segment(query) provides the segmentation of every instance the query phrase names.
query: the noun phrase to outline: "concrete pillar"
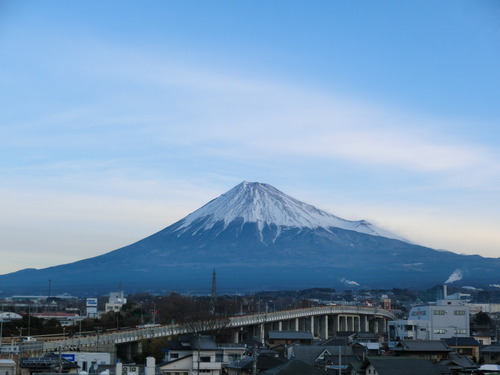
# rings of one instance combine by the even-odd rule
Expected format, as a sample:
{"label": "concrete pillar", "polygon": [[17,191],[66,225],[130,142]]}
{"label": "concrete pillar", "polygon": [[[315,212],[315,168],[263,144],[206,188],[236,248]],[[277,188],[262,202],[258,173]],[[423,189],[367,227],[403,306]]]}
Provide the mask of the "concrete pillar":
{"label": "concrete pillar", "polygon": [[369,322],[368,317],[366,314],[364,317],[364,324],[365,322],[364,327],[365,327],[364,330],[365,332],[369,332]]}
{"label": "concrete pillar", "polygon": [[329,329],[328,320],[329,316],[327,315],[325,315],[324,318],[324,336],[323,334],[324,339],[328,339],[329,337]]}
{"label": "concrete pillar", "polygon": [[278,324],[278,331],[282,331],[283,329],[282,321],[279,321]]}
{"label": "concrete pillar", "polygon": [[299,318],[296,318],[295,321],[295,331],[299,331]]}
{"label": "concrete pillar", "polygon": [[314,338],[315,334],[315,330],[314,329],[315,327],[314,322],[315,324],[314,316],[311,316],[310,319],[310,327],[311,327],[310,329],[313,336]]}
{"label": "concrete pillar", "polygon": [[264,343],[265,341],[265,329],[264,324],[260,324],[259,329],[260,327],[259,337],[261,342]]}
{"label": "concrete pillar", "polygon": [[239,331],[237,330],[236,329],[233,333],[233,343],[239,343]]}
{"label": "concrete pillar", "polygon": [[115,375],[122,375],[123,371],[123,364],[121,362],[117,362],[115,368]]}

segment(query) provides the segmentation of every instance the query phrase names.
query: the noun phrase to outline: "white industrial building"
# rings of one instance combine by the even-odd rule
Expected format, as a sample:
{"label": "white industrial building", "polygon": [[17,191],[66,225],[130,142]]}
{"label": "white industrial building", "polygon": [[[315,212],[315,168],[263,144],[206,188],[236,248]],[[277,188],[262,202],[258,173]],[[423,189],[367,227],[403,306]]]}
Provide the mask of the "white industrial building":
{"label": "white industrial building", "polygon": [[109,312],[112,311],[116,312],[121,310],[122,306],[127,303],[127,299],[125,298],[123,290],[119,292],[111,292],[110,295],[108,302],[105,305],[105,312]]}
{"label": "white industrial building", "polygon": [[445,287],[444,299],[437,301],[435,305],[427,305],[415,307],[411,309],[407,320],[398,320],[389,322],[389,341],[394,342],[398,340],[406,340],[410,339],[417,340],[439,340],[444,338],[463,337],[470,337],[470,317],[469,308],[460,299],[451,299],[455,296],[447,296]]}

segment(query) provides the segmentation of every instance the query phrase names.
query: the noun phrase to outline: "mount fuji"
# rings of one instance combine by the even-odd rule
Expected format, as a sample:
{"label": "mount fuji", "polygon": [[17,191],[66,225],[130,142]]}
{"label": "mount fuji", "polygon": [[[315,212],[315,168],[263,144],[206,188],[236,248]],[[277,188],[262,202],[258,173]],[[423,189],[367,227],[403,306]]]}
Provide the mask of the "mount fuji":
{"label": "mount fuji", "polygon": [[71,263],[38,270],[28,269],[0,276],[0,289],[3,294],[26,293],[44,293],[49,279],[55,292],[64,292],[80,295],[94,295],[116,289],[120,284],[129,292],[154,292],[171,291],[199,293],[209,293],[211,289],[212,271],[216,270],[219,293],[247,292],[262,290],[290,290],[314,287],[351,288],[424,288],[444,283],[454,274],[454,282],[481,287],[500,282],[500,259],[461,255],[446,251],[439,251],[410,243],[399,236],[363,220],[355,221],[345,220],[297,200],[266,184],[254,182],[243,182],[177,222],[158,232],[135,243],[99,256]]}

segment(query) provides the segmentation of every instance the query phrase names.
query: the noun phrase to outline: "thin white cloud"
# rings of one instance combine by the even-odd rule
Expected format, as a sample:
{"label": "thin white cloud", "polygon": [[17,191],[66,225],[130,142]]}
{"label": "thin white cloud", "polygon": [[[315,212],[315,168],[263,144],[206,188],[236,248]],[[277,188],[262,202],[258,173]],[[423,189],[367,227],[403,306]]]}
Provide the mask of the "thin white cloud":
{"label": "thin white cloud", "polygon": [[[86,51],[87,46],[77,43],[78,47],[66,56],[64,63],[67,74],[78,73],[82,81],[99,81],[95,96],[69,98],[67,103],[55,105],[47,115],[3,124],[0,148],[14,156],[11,163],[0,166],[0,172],[9,177],[9,186],[3,185],[2,199],[10,204],[4,205],[0,220],[5,229],[2,249],[39,249],[40,241],[16,245],[15,224],[34,229],[39,221],[45,223],[35,238],[46,238],[44,249],[57,248],[61,259],[79,259],[128,243],[132,238],[121,236],[120,232],[132,233],[134,240],[148,234],[161,223],[170,224],[224,191],[249,176],[243,174],[251,170],[257,176],[261,176],[269,163],[277,164],[276,169],[289,170],[295,167],[288,159],[307,160],[312,170],[315,162],[356,164],[367,170],[390,170],[392,176],[403,170],[415,173],[415,179],[428,178],[429,190],[464,189],[498,189],[500,172],[499,152],[471,142],[447,131],[449,124],[441,125],[440,120],[424,114],[415,114],[331,92],[321,92],[264,77],[248,79],[242,72],[225,72],[213,66],[175,63],[170,57],[105,46],[92,55]],[[441,222],[453,223],[434,231],[437,219],[424,219],[429,212],[412,218],[415,206],[404,207],[409,217],[392,212],[390,217],[380,206],[375,211],[361,206],[350,206],[360,213],[385,220],[402,234],[417,243],[423,237],[429,246],[436,244],[458,243],[467,235],[496,239],[490,227],[476,215],[477,222],[456,234],[456,224],[464,225],[465,221],[448,221],[456,212],[438,217]],[[60,235],[60,224],[72,219],[74,227],[55,246],[52,239]],[[87,234],[77,249],[73,238],[78,235],[78,225]],[[421,229],[422,236],[407,234],[412,225]],[[19,196],[19,186],[28,187],[24,196]],[[106,229],[83,229],[92,224]],[[72,247],[72,256],[67,258],[67,247]],[[215,186],[202,182],[213,178]],[[319,169],[315,177],[320,177],[325,173]],[[207,167],[197,169],[198,165],[207,162]],[[255,168],[241,168],[248,163]],[[292,181],[302,174],[298,170]]]}
{"label": "thin white cloud", "polygon": [[[273,155],[288,154],[347,160],[369,165],[383,165],[425,172],[459,172],[488,168],[499,165],[499,152],[461,140],[454,134],[446,134],[437,129],[438,120],[423,115],[403,114],[400,109],[390,109],[360,100],[341,98],[340,94],[317,93],[310,90],[281,83],[255,79],[249,80],[237,75],[226,75],[196,66],[180,68],[162,60],[137,57],[131,67],[123,65],[119,72],[112,72],[124,78],[131,77],[151,87],[159,87],[165,90],[179,89],[187,94],[186,101],[192,101],[192,105],[183,102],[186,111],[197,111],[198,115],[181,124],[184,131],[175,131],[167,124],[164,130],[165,139],[190,139],[190,144],[201,145],[212,142],[227,143],[240,151],[234,158],[242,157],[241,150],[246,150],[250,154]],[[113,73],[106,70],[104,75]],[[144,67],[138,71],[137,66]]]}

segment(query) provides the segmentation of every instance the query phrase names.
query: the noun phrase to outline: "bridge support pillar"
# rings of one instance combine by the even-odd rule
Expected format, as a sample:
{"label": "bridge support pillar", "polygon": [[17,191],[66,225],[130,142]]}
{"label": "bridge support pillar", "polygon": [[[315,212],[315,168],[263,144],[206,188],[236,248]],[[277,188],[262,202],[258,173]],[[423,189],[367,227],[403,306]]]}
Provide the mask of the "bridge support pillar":
{"label": "bridge support pillar", "polygon": [[294,320],[295,326],[295,331],[299,331],[299,318],[295,318],[295,322]]}
{"label": "bridge support pillar", "polygon": [[278,323],[278,331],[282,331],[283,329],[283,325],[282,323],[284,322],[280,321]]}
{"label": "bridge support pillar", "polygon": [[235,330],[233,333],[233,338],[232,342],[235,343],[239,343],[239,330]]}
{"label": "bridge support pillar", "polygon": [[354,326],[354,331],[358,332],[361,331],[361,317],[358,315],[357,315],[353,317],[355,323]]}
{"label": "bridge support pillar", "polygon": [[310,319],[310,330],[314,338],[315,334],[315,321],[314,316],[311,316]]}
{"label": "bridge support pillar", "polygon": [[328,320],[329,316],[327,315],[324,316],[323,326],[322,335],[321,335],[323,339],[328,339],[329,337],[329,324]]}

